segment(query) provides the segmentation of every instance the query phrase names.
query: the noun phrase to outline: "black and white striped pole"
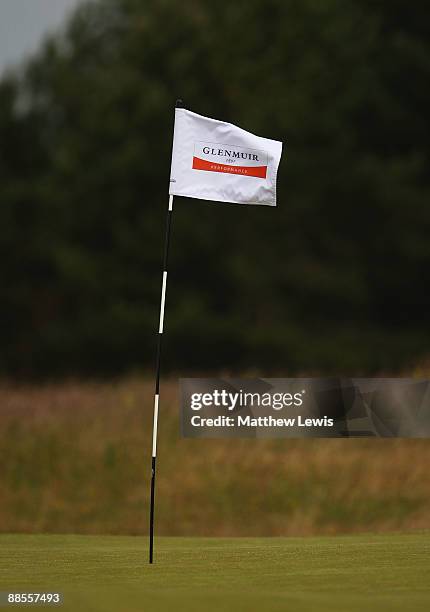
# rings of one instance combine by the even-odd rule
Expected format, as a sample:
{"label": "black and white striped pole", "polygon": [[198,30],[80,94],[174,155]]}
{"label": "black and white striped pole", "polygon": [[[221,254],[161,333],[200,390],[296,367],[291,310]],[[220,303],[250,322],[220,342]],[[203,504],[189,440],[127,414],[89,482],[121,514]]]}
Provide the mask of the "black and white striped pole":
{"label": "black and white striped pole", "polygon": [[[152,446],[151,475],[150,504],[150,522],[149,563],[153,564],[154,534],[155,487],[156,471],[157,438],[160,386],[161,356],[162,342],[164,323],[164,316],[166,296],[168,259],[170,240],[171,224],[173,208],[173,195],[169,195],[169,200],[166,223],[166,228],[164,248],[161,297],[158,335],[157,346],[155,386],[153,423]],[[183,105],[181,100],[177,100],[176,107],[180,109]]]}

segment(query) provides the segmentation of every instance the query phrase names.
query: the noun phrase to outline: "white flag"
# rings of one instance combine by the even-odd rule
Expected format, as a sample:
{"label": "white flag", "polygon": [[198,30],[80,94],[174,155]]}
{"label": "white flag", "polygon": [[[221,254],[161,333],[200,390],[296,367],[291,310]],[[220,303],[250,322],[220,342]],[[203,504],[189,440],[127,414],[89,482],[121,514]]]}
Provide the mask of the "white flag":
{"label": "white flag", "polygon": [[282,150],[282,143],[252,134],[234,125],[205,117],[178,107],[175,111],[175,121],[169,194],[216,201],[276,206],[276,178]]}

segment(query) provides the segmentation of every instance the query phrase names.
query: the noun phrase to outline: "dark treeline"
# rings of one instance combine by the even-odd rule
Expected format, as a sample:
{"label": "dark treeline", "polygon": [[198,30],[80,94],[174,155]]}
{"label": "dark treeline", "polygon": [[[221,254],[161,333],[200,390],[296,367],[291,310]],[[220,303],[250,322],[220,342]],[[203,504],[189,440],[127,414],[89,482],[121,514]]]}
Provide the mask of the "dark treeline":
{"label": "dark treeline", "polygon": [[161,278],[162,245],[167,198],[174,101],[179,96],[196,112],[229,121],[257,134],[282,140],[285,147],[279,175],[277,210],[176,199],[166,317],[165,367],[178,371],[229,368],[258,368],[266,372],[327,371],[365,373],[402,370],[420,362],[428,353],[429,318],[430,212],[429,200],[430,10],[422,3],[333,0],[249,0],[224,4],[207,0],[107,0],[87,4],[75,12],[63,32],[48,40],[30,62],[5,75],[0,83],[0,371],[3,375],[38,376],[109,374],[153,365]]}

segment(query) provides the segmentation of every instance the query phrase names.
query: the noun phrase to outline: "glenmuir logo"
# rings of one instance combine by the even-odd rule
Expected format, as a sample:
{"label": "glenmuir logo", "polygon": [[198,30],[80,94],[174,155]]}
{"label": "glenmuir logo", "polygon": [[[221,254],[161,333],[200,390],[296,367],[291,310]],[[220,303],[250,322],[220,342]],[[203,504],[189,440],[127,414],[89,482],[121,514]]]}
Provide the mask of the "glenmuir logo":
{"label": "glenmuir logo", "polygon": [[267,174],[268,158],[267,152],[259,150],[247,148],[235,145],[230,145],[218,143],[200,142],[194,143],[194,152],[192,169],[199,170],[235,174],[260,178],[265,179]]}

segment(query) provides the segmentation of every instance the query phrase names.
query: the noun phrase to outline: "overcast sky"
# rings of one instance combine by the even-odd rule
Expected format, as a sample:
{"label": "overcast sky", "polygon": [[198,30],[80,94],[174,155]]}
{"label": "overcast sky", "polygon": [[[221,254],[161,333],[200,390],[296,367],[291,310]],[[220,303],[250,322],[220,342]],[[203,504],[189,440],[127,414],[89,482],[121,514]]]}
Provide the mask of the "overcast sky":
{"label": "overcast sky", "polygon": [[79,4],[82,0],[0,0],[0,75],[5,67],[20,61],[37,48],[38,44],[46,33],[59,27],[72,9]]}

